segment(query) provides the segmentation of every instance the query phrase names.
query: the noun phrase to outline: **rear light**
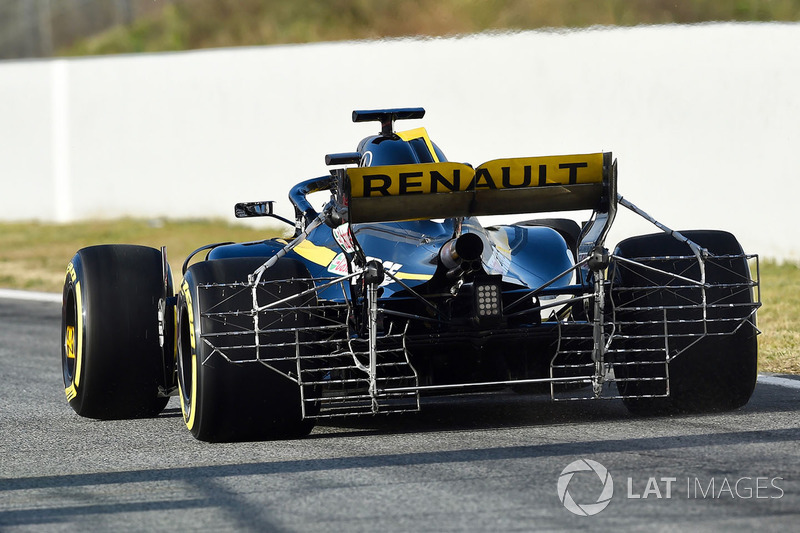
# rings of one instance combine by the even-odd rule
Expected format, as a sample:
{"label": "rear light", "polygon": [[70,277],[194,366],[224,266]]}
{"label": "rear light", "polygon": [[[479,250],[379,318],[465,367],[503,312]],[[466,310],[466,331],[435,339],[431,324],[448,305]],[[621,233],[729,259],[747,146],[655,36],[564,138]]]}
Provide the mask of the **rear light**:
{"label": "rear light", "polygon": [[488,319],[498,319],[502,317],[503,312],[501,278],[499,275],[481,279],[475,281],[473,286],[475,315],[481,321]]}

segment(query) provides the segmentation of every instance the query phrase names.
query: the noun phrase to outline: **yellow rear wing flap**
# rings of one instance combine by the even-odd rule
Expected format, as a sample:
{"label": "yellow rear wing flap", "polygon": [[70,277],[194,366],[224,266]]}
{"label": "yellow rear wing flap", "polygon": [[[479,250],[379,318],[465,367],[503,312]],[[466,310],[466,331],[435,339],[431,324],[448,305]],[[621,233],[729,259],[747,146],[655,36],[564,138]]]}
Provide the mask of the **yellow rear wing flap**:
{"label": "yellow rear wing flap", "polygon": [[466,164],[449,162],[349,168],[345,171],[342,190],[351,223],[398,221],[469,216],[512,214],[590,209],[600,212],[608,212],[611,202],[616,202],[616,169],[610,152],[589,154],[498,159],[484,163],[474,168]]}

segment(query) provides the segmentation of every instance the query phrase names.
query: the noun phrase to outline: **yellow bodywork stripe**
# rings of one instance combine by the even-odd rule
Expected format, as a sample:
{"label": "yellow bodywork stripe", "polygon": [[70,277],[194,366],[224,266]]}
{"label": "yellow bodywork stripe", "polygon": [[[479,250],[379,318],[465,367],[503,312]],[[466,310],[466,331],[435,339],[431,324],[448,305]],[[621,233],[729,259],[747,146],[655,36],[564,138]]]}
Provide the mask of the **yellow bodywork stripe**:
{"label": "yellow bodywork stripe", "polygon": [[337,253],[326,247],[316,245],[305,239],[292,250],[302,257],[312,262],[322,266],[327,267],[334,258],[336,257]]}
{"label": "yellow bodywork stripe", "polygon": [[425,127],[418,128],[401,132],[397,132],[398,137],[407,142],[411,140],[420,138],[423,139],[435,163],[440,162],[437,155],[432,142],[429,137]]}
{"label": "yellow bodywork stripe", "polygon": [[430,279],[433,275],[423,274],[407,273],[401,272],[397,272],[393,275],[399,279],[414,280],[426,280]]}
{"label": "yellow bodywork stripe", "polygon": [[504,231],[494,231],[489,233],[490,237],[494,243],[497,250],[507,256],[510,256],[511,252],[511,248],[508,239],[508,234]]}
{"label": "yellow bodywork stripe", "polygon": [[[332,250],[326,247],[316,245],[306,239],[292,250],[302,257],[314,263],[327,268],[338,254]],[[428,280],[433,276],[426,274],[419,274],[398,272],[394,275],[400,279],[415,280]]]}

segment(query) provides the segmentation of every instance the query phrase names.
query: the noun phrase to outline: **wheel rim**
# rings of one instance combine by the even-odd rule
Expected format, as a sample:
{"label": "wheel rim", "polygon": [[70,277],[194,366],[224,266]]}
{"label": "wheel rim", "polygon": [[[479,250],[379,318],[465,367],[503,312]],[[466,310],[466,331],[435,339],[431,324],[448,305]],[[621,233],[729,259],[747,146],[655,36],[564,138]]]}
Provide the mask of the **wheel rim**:
{"label": "wheel rim", "polygon": [[63,370],[65,387],[71,387],[74,383],[78,356],[77,305],[75,295],[74,288],[70,288],[67,295],[65,303],[65,309],[62,354],[62,366]]}

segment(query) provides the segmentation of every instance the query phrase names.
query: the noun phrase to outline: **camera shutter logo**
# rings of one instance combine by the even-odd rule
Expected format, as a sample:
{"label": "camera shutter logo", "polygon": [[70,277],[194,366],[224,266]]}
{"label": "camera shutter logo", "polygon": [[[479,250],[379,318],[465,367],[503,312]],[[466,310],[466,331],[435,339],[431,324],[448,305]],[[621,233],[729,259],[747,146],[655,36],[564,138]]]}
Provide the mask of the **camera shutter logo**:
{"label": "camera shutter logo", "polygon": [[[591,516],[599,513],[607,507],[610,502],[613,495],[613,481],[611,476],[603,465],[595,461],[588,459],[580,459],[569,464],[564,469],[559,477],[557,486],[558,494],[560,500],[567,510],[577,515],[584,516]],[[576,472],[583,472],[586,471],[593,471],[598,477],[602,484],[602,489],[596,501],[592,503],[579,503],[574,500],[568,489],[569,484]]]}

